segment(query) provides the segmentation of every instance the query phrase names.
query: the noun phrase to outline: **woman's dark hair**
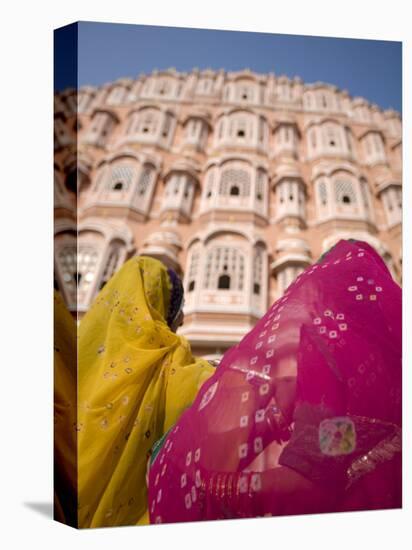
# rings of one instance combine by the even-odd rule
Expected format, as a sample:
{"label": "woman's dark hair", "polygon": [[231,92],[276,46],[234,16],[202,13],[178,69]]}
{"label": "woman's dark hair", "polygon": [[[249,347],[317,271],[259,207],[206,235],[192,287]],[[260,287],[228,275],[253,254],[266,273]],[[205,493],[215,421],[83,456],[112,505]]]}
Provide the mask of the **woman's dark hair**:
{"label": "woman's dark hair", "polygon": [[167,315],[167,324],[171,327],[182,306],[184,291],[182,282],[178,275],[171,269],[167,269],[168,273],[172,286],[169,307]]}

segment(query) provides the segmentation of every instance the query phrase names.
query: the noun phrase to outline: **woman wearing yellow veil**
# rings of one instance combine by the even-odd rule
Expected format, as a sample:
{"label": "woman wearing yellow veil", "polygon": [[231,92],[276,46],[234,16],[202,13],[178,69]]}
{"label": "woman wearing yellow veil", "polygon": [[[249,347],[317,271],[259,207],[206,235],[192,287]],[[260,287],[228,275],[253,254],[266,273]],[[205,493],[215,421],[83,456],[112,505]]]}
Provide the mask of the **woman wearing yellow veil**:
{"label": "woman wearing yellow veil", "polygon": [[207,361],[193,358],[188,342],[174,333],[182,317],[183,290],[179,278],[160,262],[151,258],[136,256],[128,261],[102,290],[80,324],[78,352],[79,373],[78,382],[78,465],[79,527],[98,527],[147,523],[147,492],[145,478],[147,461],[153,444],[174,425],[182,413],[193,401],[201,385],[215,371]]}

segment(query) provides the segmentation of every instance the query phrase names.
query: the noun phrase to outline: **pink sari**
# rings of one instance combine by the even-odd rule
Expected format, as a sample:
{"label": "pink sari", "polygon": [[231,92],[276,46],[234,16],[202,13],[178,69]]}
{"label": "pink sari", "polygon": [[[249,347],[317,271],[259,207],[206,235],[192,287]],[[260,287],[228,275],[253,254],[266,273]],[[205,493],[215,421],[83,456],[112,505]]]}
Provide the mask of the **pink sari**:
{"label": "pink sari", "polygon": [[194,402],[171,431],[151,467],[149,475],[149,509],[151,523],[161,523],[401,507],[401,290],[376,252],[367,243],[340,241],[321,262],[310,267],[296,280],[243,340],[225,354],[215,374],[205,383]]}

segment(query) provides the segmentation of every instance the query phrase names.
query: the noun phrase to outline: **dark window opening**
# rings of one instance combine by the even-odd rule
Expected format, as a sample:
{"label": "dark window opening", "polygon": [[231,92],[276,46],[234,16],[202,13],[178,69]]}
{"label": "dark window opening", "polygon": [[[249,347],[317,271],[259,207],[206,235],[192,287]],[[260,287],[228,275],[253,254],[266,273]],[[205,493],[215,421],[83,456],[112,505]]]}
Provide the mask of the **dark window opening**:
{"label": "dark window opening", "polygon": [[349,196],[345,195],[342,198],[342,202],[346,204],[350,204],[351,202],[351,200]]}
{"label": "dark window opening", "polygon": [[336,144],[334,140],[330,140],[329,142],[330,146],[335,146]]}
{"label": "dark window opening", "polygon": [[78,272],[77,272],[73,275],[75,283],[78,285],[80,284],[82,276],[82,274]]}
{"label": "dark window opening", "polygon": [[78,192],[77,191],[77,176],[76,171],[71,171],[68,175],[66,179],[66,186],[68,190],[74,193]]}
{"label": "dark window opening", "polygon": [[184,192],[184,198],[188,198],[189,194],[187,190]]}
{"label": "dark window opening", "polygon": [[245,137],[245,131],[243,130],[238,130],[237,132],[237,136],[240,137]]}
{"label": "dark window opening", "polygon": [[195,280],[193,280],[189,282],[188,289],[189,292],[193,291],[195,288]]}
{"label": "dark window opening", "polygon": [[242,95],[242,99],[248,99],[248,95],[245,93],[243,94]]}
{"label": "dark window opening", "polygon": [[114,186],[113,187],[114,190],[119,191],[117,190],[122,190],[123,188],[123,183],[121,182],[116,182]]}
{"label": "dark window opening", "polygon": [[212,192],[210,191],[208,191],[207,196],[207,198],[210,198],[212,196]]}
{"label": "dark window opening", "polygon": [[293,195],[289,195],[289,200],[292,201],[293,201]]}
{"label": "dark window opening", "polygon": [[254,283],[253,290],[254,294],[255,294],[259,295],[260,293],[260,284],[256,283]]}
{"label": "dark window opening", "polygon": [[227,265],[224,265],[223,268],[224,271],[227,271],[228,267]]}
{"label": "dark window opening", "polygon": [[257,193],[257,198],[258,200],[262,200],[262,198],[263,198],[261,193]]}
{"label": "dark window opening", "polygon": [[284,201],[283,197],[280,198],[280,203],[283,203]]}
{"label": "dark window opening", "polygon": [[144,127],[142,131],[144,132],[142,133],[148,133],[149,131],[150,130],[146,127]]}
{"label": "dark window opening", "polygon": [[232,186],[230,190],[230,195],[233,196],[238,196],[240,194],[240,190],[238,186],[234,185],[236,186]]}
{"label": "dark window opening", "polygon": [[223,275],[221,275],[218,280],[218,289],[230,289],[230,276],[225,274]]}

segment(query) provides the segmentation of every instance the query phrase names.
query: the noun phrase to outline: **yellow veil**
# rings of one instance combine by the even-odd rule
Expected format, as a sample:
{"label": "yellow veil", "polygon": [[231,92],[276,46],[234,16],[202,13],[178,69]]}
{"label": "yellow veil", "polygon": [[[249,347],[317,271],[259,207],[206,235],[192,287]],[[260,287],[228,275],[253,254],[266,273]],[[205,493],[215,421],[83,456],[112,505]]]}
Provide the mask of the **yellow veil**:
{"label": "yellow veil", "polygon": [[93,527],[147,523],[147,497],[145,477],[148,454],[153,445],[179,418],[184,409],[192,403],[200,387],[214,370],[207,361],[193,358],[188,342],[171,331],[165,320],[171,295],[171,284],[167,270],[161,262],[147,257],[134,257],[127,262],[102,290],[80,324],[78,352],[79,373],[78,382],[78,459],[79,527]]}

